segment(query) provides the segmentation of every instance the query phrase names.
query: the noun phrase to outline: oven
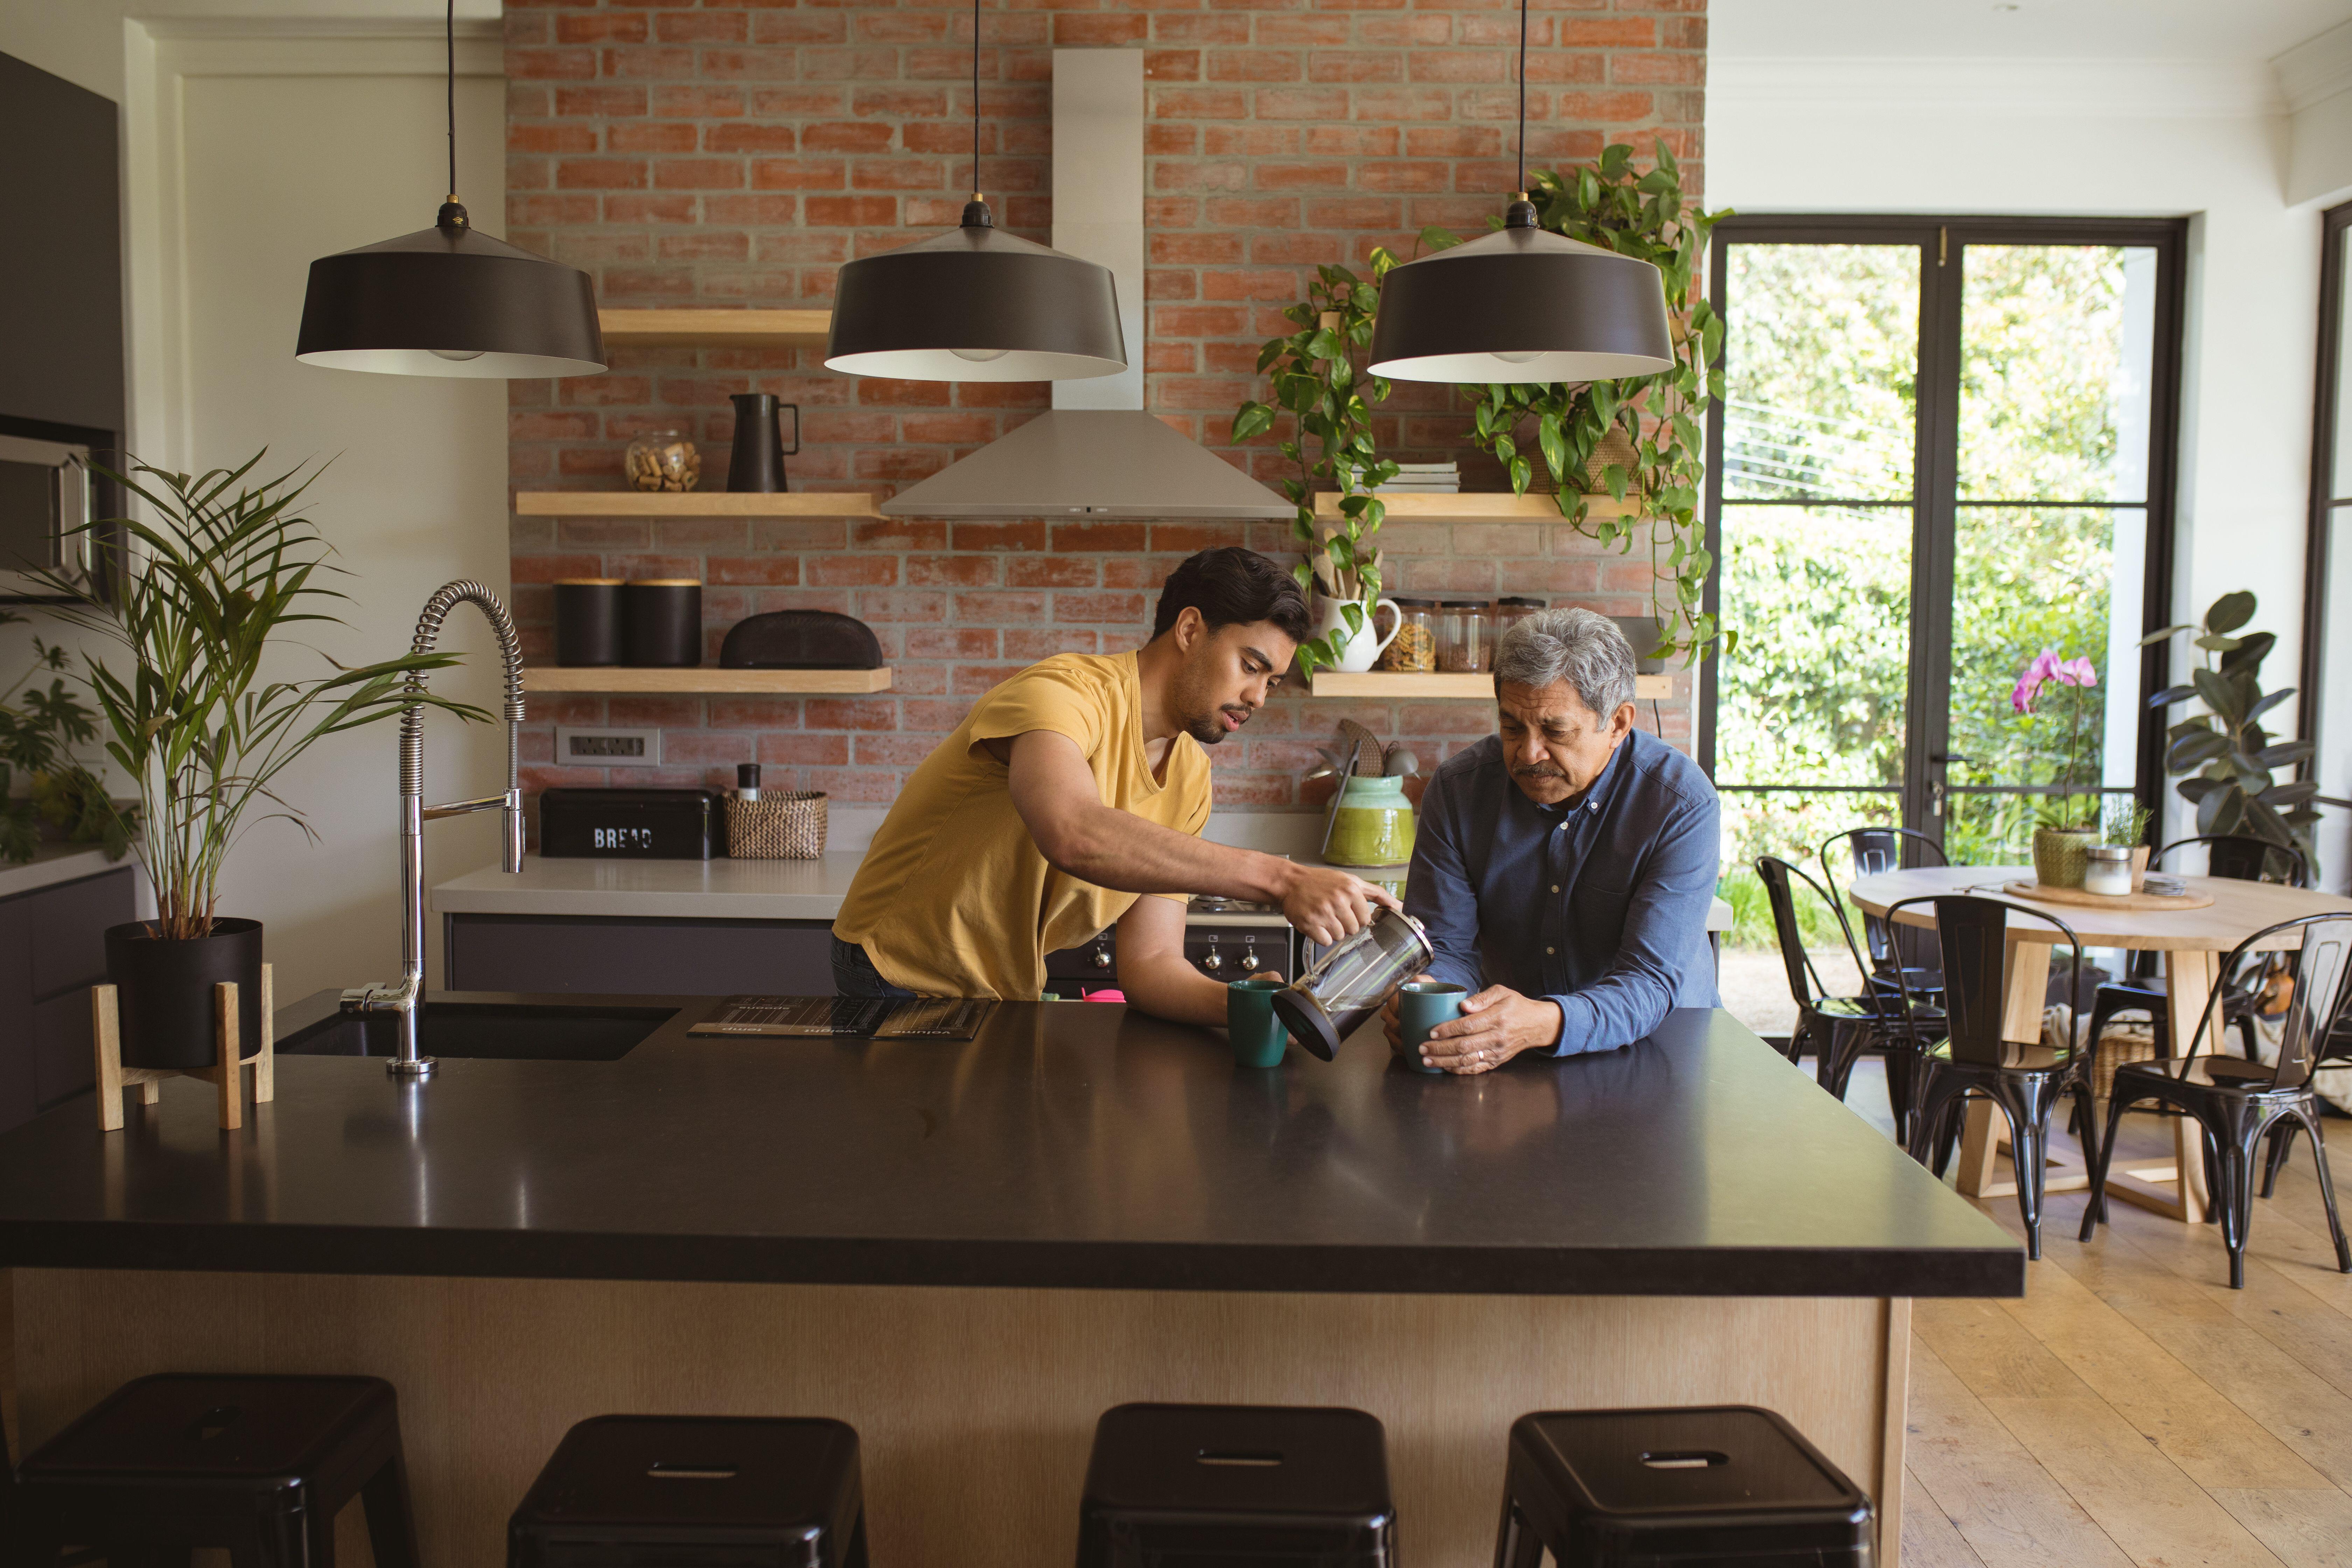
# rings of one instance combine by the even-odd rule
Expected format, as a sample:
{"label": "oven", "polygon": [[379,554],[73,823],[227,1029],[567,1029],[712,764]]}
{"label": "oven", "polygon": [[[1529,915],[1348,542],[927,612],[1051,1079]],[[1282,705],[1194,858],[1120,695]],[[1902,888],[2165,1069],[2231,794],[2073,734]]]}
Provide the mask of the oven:
{"label": "oven", "polygon": [[0,434],[0,602],[56,598],[55,592],[31,576],[33,568],[89,570],[90,537],[86,528],[93,517],[88,447]]}
{"label": "oven", "polygon": [[[1209,978],[1227,982],[1263,973],[1278,973],[1289,980],[1298,977],[1297,955],[1304,942],[1279,912],[1268,907],[1201,897],[1189,903],[1185,924],[1184,952],[1195,968]],[[1046,955],[1047,991],[1067,999],[1118,985],[1115,930],[1105,930],[1087,943]]]}

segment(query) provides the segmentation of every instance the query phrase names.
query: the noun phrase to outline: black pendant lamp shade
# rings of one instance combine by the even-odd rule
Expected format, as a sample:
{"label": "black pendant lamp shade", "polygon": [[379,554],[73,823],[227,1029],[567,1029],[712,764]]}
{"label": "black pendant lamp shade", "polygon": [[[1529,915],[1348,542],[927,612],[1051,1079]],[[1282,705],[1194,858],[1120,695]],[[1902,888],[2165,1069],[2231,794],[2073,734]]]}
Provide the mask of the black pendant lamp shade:
{"label": "black pendant lamp shade", "polygon": [[592,281],[585,273],[473,230],[452,202],[436,226],[316,260],[311,265],[298,342],[297,360],[327,368],[406,374],[484,378],[541,378],[595,374],[606,368]]}
{"label": "black pendant lamp shade", "polygon": [[327,368],[401,374],[476,378],[543,378],[602,373],[606,367],[592,281],[585,273],[473,230],[456,192],[454,4],[444,7],[449,194],[433,227],[315,260],[310,267],[297,347],[297,361]]}
{"label": "black pendant lamp shade", "polygon": [[825,365],[851,374],[924,381],[1024,382],[1082,379],[1118,374],[1127,364],[1112,275],[1107,268],[998,231],[984,203],[968,204],[961,227],[901,248],[846,263],[838,273]]}
{"label": "black pendant lamp shade", "polygon": [[1394,380],[1476,384],[1571,383],[1652,374],[1672,368],[1674,358],[1662,275],[1655,266],[1541,229],[1530,203],[1514,202],[1505,229],[1395,268],[1383,279],[1370,353],[1370,373]]}

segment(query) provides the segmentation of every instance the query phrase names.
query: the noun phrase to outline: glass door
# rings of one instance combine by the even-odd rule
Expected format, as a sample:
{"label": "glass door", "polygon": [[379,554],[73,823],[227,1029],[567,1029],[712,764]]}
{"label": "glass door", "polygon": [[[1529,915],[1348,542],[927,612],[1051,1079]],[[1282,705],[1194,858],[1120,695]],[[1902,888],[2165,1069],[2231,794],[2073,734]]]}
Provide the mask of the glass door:
{"label": "glass door", "polygon": [[[1717,228],[1713,292],[1727,318],[1723,395],[1714,411],[1708,515],[1719,567],[1710,605],[1738,642],[1705,667],[1701,756],[1722,792],[1733,874],[1761,852],[1803,860],[1833,831],[1891,821],[1937,839],[1953,860],[1991,865],[2026,861],[2036,813],[2053,805],[2095,816],[2099,795],[2155,795],[2161,726],[2144,722],[2145,697],[2160,684],[2162,652],[2137,647],[2168,602],[2169,478],[2182,227],[2176,223],[1735,217]],[[2011,701],[2021,674],[2044,650],[2095,671],[2095,686],[2047,688],[2024,713]]]}

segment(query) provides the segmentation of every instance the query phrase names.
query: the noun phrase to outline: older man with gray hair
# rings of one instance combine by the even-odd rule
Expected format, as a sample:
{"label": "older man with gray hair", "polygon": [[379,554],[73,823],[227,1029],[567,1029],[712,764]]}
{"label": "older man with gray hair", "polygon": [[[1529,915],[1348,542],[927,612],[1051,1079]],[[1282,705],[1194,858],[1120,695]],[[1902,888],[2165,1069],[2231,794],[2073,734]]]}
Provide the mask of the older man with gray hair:
{"label": "older man with gray hair", "polygon": [[[1490,1070],[1522,1052],[1563,1055],[1615,1048],[1647,1037],[1673,1007],[1718,1005],[1705,923],[1718,876],[1719,816],[1716,791],[1690,758],[1635,726],[1633,652],[1610,619],[1584,609],[1554,609],[1524,617],[1501,637],[1494,666],[1500,732],[1444,761],[1423,795],[1404,906],[1423,923],[1436,953],[1429,978],[1465,984],[1464,1016],[1433,1029],[1422,1051],[1427,1064],[1465,1075]],[[1392,1046],[1399,1039],[1393,1002],[1386,1015]]]}

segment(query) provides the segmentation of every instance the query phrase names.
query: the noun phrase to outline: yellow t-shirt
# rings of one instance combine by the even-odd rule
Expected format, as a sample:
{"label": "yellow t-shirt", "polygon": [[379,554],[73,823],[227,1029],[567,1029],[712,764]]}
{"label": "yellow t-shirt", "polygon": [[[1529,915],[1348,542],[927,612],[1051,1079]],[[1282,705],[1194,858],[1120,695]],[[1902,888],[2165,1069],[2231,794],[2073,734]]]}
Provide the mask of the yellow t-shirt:
{"label": "yellow t-shirt", "polygon": [[1055,869],[1039,851],[1008,794],[1009,771],[981,742],[1045,730],[1069,736],[1086,755],[1102,803],[1165,826],[1197,836],[1210,814],[1211,781],[1206,754],[1191,736],[1180,733],[1168,746],[1162,784],[1152,777],[1139,721],[1141,697],[1135,654],[1059,655],[1025,669],[992,689],[908,779],[867,851],[832,930],[840,939],[863,945],[885,980],[925,994],[1033,1000],[1044,990],[1045,953],[1080,944],[1119,919],[1138,895],[1099,888]]}

